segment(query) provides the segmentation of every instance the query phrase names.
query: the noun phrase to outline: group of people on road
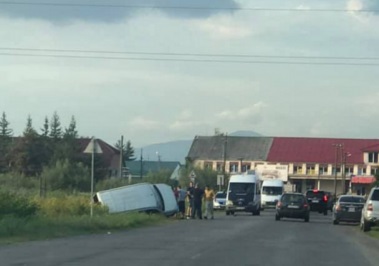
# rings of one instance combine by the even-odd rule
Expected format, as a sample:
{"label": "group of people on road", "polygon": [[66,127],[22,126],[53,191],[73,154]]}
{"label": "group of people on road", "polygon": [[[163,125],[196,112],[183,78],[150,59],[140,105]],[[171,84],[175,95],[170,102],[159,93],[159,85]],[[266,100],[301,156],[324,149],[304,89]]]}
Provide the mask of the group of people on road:
{"label": "group of people on road", "polygon": [[[177,199],[179,211],[180,218],[194,219],[198,218],[199,219],[214,219],[213,208],[213,202],[215,195],[214,190],[208,185],[205,186],[205,189],[203,189],[197,184],[190,182],[188,187],[186,191],[179,185],[176,190],[175,195]],[[202,211],[203,203],[203,199],[204,201],[205,210],[204,217]],[[186,202],[188,201],[187,208],[186,210]]]}

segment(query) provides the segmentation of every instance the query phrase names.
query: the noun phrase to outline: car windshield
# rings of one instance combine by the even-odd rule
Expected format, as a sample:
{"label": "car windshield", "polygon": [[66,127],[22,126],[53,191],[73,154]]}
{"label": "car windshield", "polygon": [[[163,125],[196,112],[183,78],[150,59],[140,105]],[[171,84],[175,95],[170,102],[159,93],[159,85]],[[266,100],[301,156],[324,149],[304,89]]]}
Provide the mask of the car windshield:
{"label": "car windshield", "polygon": [[347,203],[349,202],[354,203],[365,203],[365,198],[361,197],[354,197],[344,196],[339,199],[340,202]]}
{"label": "car windshield", "polygon": [[308,191],[306,194],[307,198],[322,198],[324,195],[325,194],[321,191]]}
{"label": "car windshield", "polygon": [[255,188],[255,184],[253,183],[236,183],[232,182],[234,183],[230,183],[229,190],[231,193],[240,194],[246,194],[253,193]]}
{"label": "car windshield", "polygon": [[215,197],[218,198],[223,199],[221,198],[226,198],[226,193],[217,193]]}
{"label": "car windshield", "polygon": [[262,194],[265,195],[281,195],[283,192],[283,188],[281,187],[268,186],[264,186],[262,189]]}
{"label": "car windshield", "polygon": [[281,201],[284,203],[303,203],[304,201],[305,200],[303,195],[293,194],[286,194],[282,196]]}

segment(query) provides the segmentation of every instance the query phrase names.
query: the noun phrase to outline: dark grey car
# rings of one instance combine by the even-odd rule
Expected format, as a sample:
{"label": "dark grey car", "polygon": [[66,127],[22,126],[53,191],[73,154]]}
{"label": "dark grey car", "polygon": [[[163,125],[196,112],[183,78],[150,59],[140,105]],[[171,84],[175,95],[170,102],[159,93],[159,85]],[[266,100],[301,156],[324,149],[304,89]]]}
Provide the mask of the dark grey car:
{"label": "dark grey car", "polygon": [[365,198],[361,196],[349,195],[343,195],[339,197],[337,201],[333,207],[333,212],[332,216],[333,224],[337,224],[340,222],[356,222],[356,223],[360,222],[361,217],[362,209],[366,200],[365,199]]}
{"label": "dark grey car", "polygon": [[275,220],[279,220],[282,218],[293,218],[304,219],[305,222],[309,222],[309,216],[310,208],[307,199],[303,194],[297,193],[286,193],[281,196],[279,201],[276,206],[276,211]]}

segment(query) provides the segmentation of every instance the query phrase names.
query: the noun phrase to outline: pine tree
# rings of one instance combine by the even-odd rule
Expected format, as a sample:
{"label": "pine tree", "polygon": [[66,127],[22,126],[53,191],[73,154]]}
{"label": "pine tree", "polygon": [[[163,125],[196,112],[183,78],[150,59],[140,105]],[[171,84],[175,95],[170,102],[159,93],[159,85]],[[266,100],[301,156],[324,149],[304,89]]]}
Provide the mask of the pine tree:
{"label": "pine tree", "polygon": [[6,115],[4,111],[0,120],[0,136],[5,137],[11,137],[13,133],[13,132],[9,127],[9,123],[6,117]]}
{"label": "pine tree", "polygon": [[133,146],[132,148],[131,142],[132,141],[128,140],[126,146],[124,157],[125,160],[128,161],[133,161],[137,159],[134,156],[134,151],[135,153]]}
{"label": "pine tree", "polygon": [[41,128],[42,133],[41,136],[46,137],[50,136],[49,135],[49,121],[47,116],[46,115],[44,122],[43,128]]}
{"label": "pine tree", "polygon": [[67,138],[74,139],[78,138],[78,133],[76,129],[76,121],[74,116],[72,116],[71,119],[71,121],[68,128],[65,129],[64,138]]}
{"label": "pine tree", "polygon": [[52,117],[50,125],[50,137],[55,140],[60,139],[62,136],[62,131],[60,119],[56,111],[55,111]]}
{"label": "pine tree", "polygon": [[25,129],[23,133],[24,135],[24,137],[31,135],[37,136],[38,135],[36,131],[33,127],[32,123],[32,119],[30,115],[28,115],[26,128]]}

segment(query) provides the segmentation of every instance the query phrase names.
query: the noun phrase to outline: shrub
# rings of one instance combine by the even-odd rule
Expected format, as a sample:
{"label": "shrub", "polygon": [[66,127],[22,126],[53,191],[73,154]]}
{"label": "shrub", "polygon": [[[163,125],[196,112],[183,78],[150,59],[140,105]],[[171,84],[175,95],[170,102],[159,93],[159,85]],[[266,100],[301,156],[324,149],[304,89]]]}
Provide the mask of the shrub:
{"label": "shrub", "polygon": [[0,192],[0,218],[4,218],[6,216],[24,217],[28,217],[32,216],[36,214],[38,210],[38,205],[33,201],[25,197],[17,195],[13,193],[7,192]]}

